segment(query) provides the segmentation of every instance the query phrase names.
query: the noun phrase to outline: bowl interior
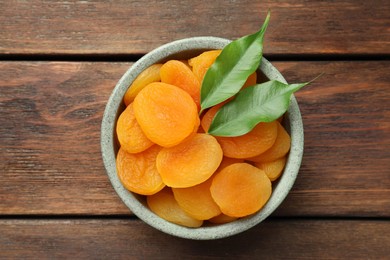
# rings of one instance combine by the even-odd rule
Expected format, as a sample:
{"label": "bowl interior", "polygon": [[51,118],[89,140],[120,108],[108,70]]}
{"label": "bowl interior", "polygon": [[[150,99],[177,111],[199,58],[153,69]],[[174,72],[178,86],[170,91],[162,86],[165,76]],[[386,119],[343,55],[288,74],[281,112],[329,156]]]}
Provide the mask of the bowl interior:
{"label": "bowl interior", "polygon": [[[147,207],[145,197],[130,192],[123,187],[117,175],[115,161],[119,146],[117,140],[115,130],[117,118],[124,109],[123,97],[129,86],[138,74],[154,63],[163,62],[172,59],[188,59],[210,49],[222,49],[230,40],[213,37],[195,37],[169,43],[158,48],[145,55],[126,71],[115,87],[108,101],[103,117],[101,131],[101,146],[103,162],[112,185],[120,198],[134,214],[145,222],[157,229],[172,235],[185,238],[203,240],[227,237],[244,231],[256,225],[266,218],[277,208],[287,195],[295,180],[299,170],[303,152],[303,130],[302,121],[298,105],[294,96],[291,97],[289,108],[284,119],[283,124],[291,137],[291,147],[283,174],[273,185],[273,192],[268,202],[260,211],[250,216],[225,224],[203,226],[199,228],[188,228],[165,221],[156,215]],[[259,80],[274,79],[284,82],[286,81],[276,68],[264,58],[257,72]]]}

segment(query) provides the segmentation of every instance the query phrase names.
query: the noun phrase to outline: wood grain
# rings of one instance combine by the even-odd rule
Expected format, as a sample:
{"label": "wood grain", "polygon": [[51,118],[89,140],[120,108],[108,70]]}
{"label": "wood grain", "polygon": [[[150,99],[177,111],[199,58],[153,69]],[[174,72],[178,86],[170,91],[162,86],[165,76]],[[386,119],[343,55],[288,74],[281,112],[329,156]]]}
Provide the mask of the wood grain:
{"label": "wood grain", "polygon": [[[127,63],[53,62],[0,62],[0,168],[2,183],[0,187],[0,215],[50,215],[63,214],[79,215],[130,214],[116,195],[104,171],[100,154],[100,124],[105,104],[117,81],[131,64]],[[390,217],[390,211],[390,153],[390,93],[388,89],[390,80],[388,72],[389,61],[339,62],[274,62],[290,82],[309,81],[324,71],[323,76],[297,94],[305,126],[305,152],[300,174],[290,194],[275,215],[282,216],[357,216]]]}
{"label": "wood grain", "polygon": [[269,9],[273,13],[265,40],[265,53],[270,54],[295,55],[315,54],[390,55],[389,17],[390,9],[390,2],[385,0],[366,1],[362,0],[350,1],[306,1],[302,0],[284,1],[254,1],[250,0],[240,1],[210,1],[206,4],[200,1],[173,0],[151,1],[110,1],[33,1],[0,1],[0,22],[1,26],[0,41],[0,55],[55,55],[82,54],[92,55],[143,54],[165,43],[178,39],[195,36],[215,36],[233,39],[258,31]]}
{"label": "wood grain", "polygon": [[[390,106],[390,93],[389,89],[390,77],[388,73],[383,73],[389,62],[347,62],[274,62],[275,66],[280,70],[289,82],[297,82],[308,81],[323,73],[325,74],[308,86],[296,93],[297,99],[301,108],[305,133],[304,155],[300,173],[295,186],[281,209],[281,213],[298,211],[303,214],[318,215],[326,207],[329,215],[338,216],[338,210],[342,208],[346,215],[368,216],[372,214],[369,204],[374,203],[382,210],[377,211],[378,216],[389,216],[390,212]],[[315,207],[318,202],[322,207]]]}
{"label": "wood grain", "polygon": [[111,188],[103,167],[100,150],[100,125],[105,104],[116,82],[131,64],[99,63],[65,63],[57,62],[49,63],[29,62],[1,63],[0,107],[1,105],[0,126],[1,145],[0,152],[0,167],[2,174],[2,182],[0,195],[1,213],[10,214],[53,214],[64,213],[69,214],[92,213],[98,204],[97,213],[127,212]]}
{"label": "wood grain", "polygon": [[175,258],[188,259],[303,259],[387,259],[390,254],[390,235],[390,222],[383,221],[323,220],[267,220],[250,230],[243,233],[226,239],[207,241],[186,240],[170,236],[154,229],[139,221],[129,220],[107,220],[0,220],[0,256],[7,259],[17,259],[31,256],[41,259],[61,259],[65,258],[92,259],[112,258],[117,259],[171,259]]}

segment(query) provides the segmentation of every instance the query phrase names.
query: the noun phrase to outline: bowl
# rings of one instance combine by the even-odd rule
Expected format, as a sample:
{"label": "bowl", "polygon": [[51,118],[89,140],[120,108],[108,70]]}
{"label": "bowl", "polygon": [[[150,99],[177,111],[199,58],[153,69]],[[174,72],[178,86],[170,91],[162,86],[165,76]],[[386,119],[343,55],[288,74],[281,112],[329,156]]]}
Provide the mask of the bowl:
{"label": "bowl", "polygon": [[[261,222],[274,212],[285,198],[292,187],[298,174],[303,153],[303,128],[301,116],[298,104],[294,96],[291,97],[289,108],[284,118],[283,124],[291,137],[291,146],[284,171],[280,178],[273,185],[273,191],[271,197],[263,208],[255,214],[225,224],[211,225],[194,228],[184,227],[167,221],[154,214],[148,207],[144,197],[133,193],[124,188],[118,177],[116,169],[116,155],[119,148],[115,131],[117,118],[125,107],[123,101],[124,94],[138,74],[153,64],[163,62],[172,59],[188,59],[198,55],[204,51],[212,49],[221,49],[230,42],[230,40],[216,37],[192,37],[168,43],[157,48],[142,57],[128,69],[116,85],[107,103],[102,120],[101,131],[101,149],[103,162],[111,184],[122,201],[137,217],[156,229],[171,235],[183,238],[199,240],[205,240],[218,239],[234,235],[250,229]],[[287,83],[281,74],[264,56],[257,72],[269,79],[274,79]]]}

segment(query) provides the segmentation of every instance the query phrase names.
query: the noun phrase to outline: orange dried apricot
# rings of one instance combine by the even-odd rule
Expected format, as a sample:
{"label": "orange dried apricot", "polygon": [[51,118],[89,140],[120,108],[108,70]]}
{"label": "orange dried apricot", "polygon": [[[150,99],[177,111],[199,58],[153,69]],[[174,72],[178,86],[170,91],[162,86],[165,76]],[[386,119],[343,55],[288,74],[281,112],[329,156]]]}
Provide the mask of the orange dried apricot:
{"label": "orange dried apricot", "polygon": [[147,197],[147,203],[150,209],[156,214],[162,218],[170,222],[180,225],[188,227],[195,227],[193,228],[199,227],[203,224],[203,220],[198,220],[192,217],[185,212],[179,205],[175,199],[172,192],[170,188],[166,188],[161,191],[153,195]]}
{"label": "orange dried apricot", "polygon": [[127,153],[124,149],[120,148],[117,155],[116,162],[118,176],[120,180],[124,187],[130,191],[140,194],[145,195],[150,195],[155,193],[161,190],[165,185],[162,180],[157,170],[155,163],[157,155],[161,148],[158,146],[152,146],[152,147],[142,152],[137,154]]}
{"label": "orange dried apricot", "polygon": [[173,193],[176,200],[182,209],[186,212],[191,216],[197,219],[202,220],[206,220],[221,214],[221,211],[218,206],[211,197],[210,188],[212,182],[212,178],[209,178],[208,180],[200,184],[191,187],[185,188],[172,188]]}
{"label": "orange dried apricot", "polygon": [[271,162],[255,163],[255,166],[263,170],[271,181],[274,181],[279,178],[282,173],[286,163],[286,157],[283,157],[281,158]]}
{"label": "orange dried apricot", "polygon": [[[269,149],[272,146],[276,139],[277,133],[277,125],[276,120],[272,122],[266,123],[262,122],[255,126],[255,128],[248,133],[244,135],[235,137],[216,137],[222,148],[225,157],[229,157],[243,159],[253,157],[262,153]],[[206,112],[207,113],[203,116],[201,124],[205,131],[207,131],[213,119],[219,108],[219,106],[214,106]]]}
{"label": "orange dried apricot", "polygon": [[282,125],[278,122],[276,120],[277,124],[277,137],[274,144],[273,143],[272,147],[263,153],[255,157],[249,159],[250,161],[259,162],[269,162],[274,161],[286,155],[290,149],[291,141],[291,139],[289,135]]}
{"label": "orange dried apricot", "polygon": [[255,72],[253,72],[248,78],[246,82],[244,84],[242,88],[244,88],[255,85],[257,82],[257,73]]}
{"label": "orange dried apricot", "polygon": [[263,207],[270,197],[272,189],[270,180],[263,171],[247,163],[237,163],[226,167],[219,172],[214,176],[212,184],[210,188],[211,194],[214,200],[224,214],[233,217],[243,217],[255,213]]}
{"label": "orange dried apricot", "polygon": [[204,114],[200,123],[202,127],[205,132],[208,132],[208,130],[210,126],[215,115],[218,111],[223,105],[223,103],[220,103],[208,109],[205,114]]}
{"label": "orange dried apricot", "polygon": [[209,51],[206,51],[195,57],[188,60],[189,65],[192,67],[192,70],[196,77],[198,78],[199,82],[202,82],[205,74],[206,72],[209,68],[215,61],[215,60],[221,52],[223,50],[213,50]]}
{"label": "orange dried apricot", "polygon": [[[118,176],[124,187],[130,191],[146,196],[146,202],[152,211],[165,220],[187,227],[200,227],[205,220],[215,224],[227,223],[257,212],[266,204],[272,193],[272,182],[278,179],[282,173],[286,163],[286,155],[290,149],[290,136],[280,123],[284,117],[269,123],[259,123],[247,134],[234,137],[219,137],[206,134],[217,111],[234,97],[210,108],[199,119],[201,83],[207,71],[220,54],[221,50],[206,51],[195,57],[188,60],[170,60],[162,64],[154,64],[139,74],[125,93],[124,100],[126,107],[117,120],[116,131],[120,146],[116,160]],[[253,86],[261,75],[254,71],[247,79],[242,88]]]}
{"label": "orange dried apricot", "polygon": [[235,163],[243,163],[245,162],[244,159],[231,158],[229,157],[224,156],[220,165],[219,166],[218,170],[216,171],[219,171],[228,166]]}
{"label": "orange dried apricot", "polygon": [[272,146],[276,139],[277,131],[276,122],[262,122],[257,125],[248,133],[244,135],[235,137],[219,137],[218,140],[220,143],[225,155],[229,157],[236,158],[248,158],[254,156],[254,154],[260,154],[268,149]]}
{"label": "orange dried apricot", "polygon": [[190,95],[183,90],[175,86],[168,84],[159,82],[155,82],[148,85],[140,91],[134,100],[133,105],[135,117],[141,128],[149,140],[163,147],[171,147],[178,144],[197,131],[200,122],[197,107]]}
{"label": "orange dried apricot", "polygon": [[140,127],[135,117],[132,102],[126,108],[120,115],[117,121],[116,131],[119,143],[123,149],[127,152],[132,153],[136,153],[141,152],[151,147],[154,143],[147,138]]}
{"label": "orange dried apricot", "polygon": [[191,138],[173,147],[169,148],[163,148],[158,155],[156,163],[159,172],[164,183],[168,186],[176,188],[183,188],[193,186],[201,183],[207,180],[216,170],[220,164],[223,156],[221,147],[217,141],[213,136],[206,134],[196,134]]}
{"label": "orange dried apricot", "polygon": [[163,64],[160,70],[161,82],[177,86],[187,92],[192,97],[198,108],[200,108],[200,83],[194,74],[188,66],[182,62],[177,60],[170,60]]}
{"label": "orange dried apricot", "polygon": [[216,224],[222,224],[231,222],[238,219],[237,217],[233,217],[225,215],[226,214],[221,213],[221,214],[208,220],[210,222]]}
{"label": "orange dried apricot", "polygon": [[147,85],[153,82],[157,82],[161,80],[160,75],[160,69],[162,65],[163,64],[153,64],[139,74],[130,86],[126,92],[124,96],[124,102],[127,107],[134,99],[139,92]]}

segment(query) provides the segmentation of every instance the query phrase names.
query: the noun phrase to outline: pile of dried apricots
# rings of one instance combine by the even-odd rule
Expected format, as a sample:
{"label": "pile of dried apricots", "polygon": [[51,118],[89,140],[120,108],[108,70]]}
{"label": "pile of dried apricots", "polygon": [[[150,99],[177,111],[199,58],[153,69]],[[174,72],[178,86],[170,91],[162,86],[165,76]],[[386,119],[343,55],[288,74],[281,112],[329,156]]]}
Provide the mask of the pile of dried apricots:
{"label": "pile of dried apricots", "polygon": [[[286,156],[290,148],[290,137],[278,120],[268,123],[260,123],[250,132],[244,135],[235,137],[221,137],[209,135],[207,131],[221,104],[212,107],[200,116],[200,92],[202,79],[221,51],[212,49],[188,60],[170,60],[162,64],[154,64],[141,73],[132,84],[124,96],[125,109],[120,115],[117,121],[116,131],[120,146],[116,161],[119,179],[126,189],[137,194],[145,195],[149,208],[160,217],[177,224],[189,227],[201,227],[205,221],[221,224],[255,213],[262,208],[270,197],[272,190],[272,182],[280,177],[286,162]],[[257,76],[254,72],[247,80],[243,87],[247,87],[256,84]]]}

